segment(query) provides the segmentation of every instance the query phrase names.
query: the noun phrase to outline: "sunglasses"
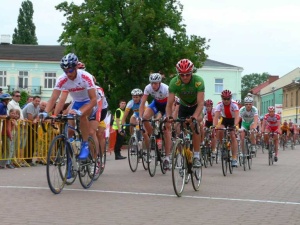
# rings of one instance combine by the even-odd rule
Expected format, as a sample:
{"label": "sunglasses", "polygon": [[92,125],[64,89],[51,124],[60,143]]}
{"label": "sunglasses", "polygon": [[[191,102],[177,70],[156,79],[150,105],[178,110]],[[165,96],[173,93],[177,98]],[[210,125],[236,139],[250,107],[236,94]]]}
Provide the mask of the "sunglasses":
{"label": "sunglasses", "polygon": [[191,76],[191,73],[187,73],[189,74],[179,74],[181,78],[182,77],[187,77]]}
{"label": "sunglasses", "polygon": [[228,101],[232,98],[222,98],[222,100],[227,100]]}
{"label": "sunglasses", "polygon": [[15,97],[21,97],[21,95],[15,95]]}
{"label": "sunglasses", "polygon": [[64,71],[67,75],[67,73],[71,73],[76,69],[74,68],[70,68],[68,69],[64,69]]}
{"label": "sunglasses", "polygon": [[245,104],[245,106],[249,105],[253,105],[250,103],[251,104],[247,103],[249,104]]}

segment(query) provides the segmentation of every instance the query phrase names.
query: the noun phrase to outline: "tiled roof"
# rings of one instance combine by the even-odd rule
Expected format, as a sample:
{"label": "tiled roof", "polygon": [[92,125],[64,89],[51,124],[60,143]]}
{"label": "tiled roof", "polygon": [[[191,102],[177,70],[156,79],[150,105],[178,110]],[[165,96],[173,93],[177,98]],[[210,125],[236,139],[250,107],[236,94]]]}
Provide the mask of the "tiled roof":
{"label": "tiled roof", "polygon": [[223,63],[216,61],[208,59],[204,62],[203,68],[204,67],[220,67],[225,68],[223,67],[228,68],[239,68],[243,69],[240,67],[228,64]]}
{"label": "tiled roof", "polygon": [[61,59],[64,54],[65,47],[64,46],[54,45],[22,45],[4,44],[0,44],[0,61],[1,59],[10,60],[20,60],[41,61],[60,61]]}

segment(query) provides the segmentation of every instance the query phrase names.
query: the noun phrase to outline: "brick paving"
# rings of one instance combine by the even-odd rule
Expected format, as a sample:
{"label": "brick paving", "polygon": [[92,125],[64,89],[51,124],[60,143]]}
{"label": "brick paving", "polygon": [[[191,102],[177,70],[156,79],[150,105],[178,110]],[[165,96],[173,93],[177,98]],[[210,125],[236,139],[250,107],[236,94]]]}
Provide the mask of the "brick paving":
{"label": "brick paving", "polygon": [[[300,157],[300,146],[296,146],[295,150],[280,151],[279,161],[272,166],[268,166],[267,154],[262,154],[260,149],[257,156],[253,161],[253,169],[245,172],[241,167],[234,169],[233,173],[223,177],[220,163],[211,167],[203,168],[203,182],[199,191],[195,192],[192,187],[191,182],[187,185],[181,198],[175,197],[172,185],[171,172],[163,176],[158,166],[156,175],[152,177],[139,165],[137,172],[133,173],[129,169],[128,160],[114,160],[114,154],[108,155],[107,166],[103,175],[88,190],[84,190],[77,179],[73,185],[65,187],[61,194],[55,196],[48,188],[46,177],[46,167],[41,165],[36,167],[0,170],[0,190],[1,208],[0,212],[1,224],[122,224],[126,225],[155,224],[215,224],[241,224],[245,225],[256,224],[287,224],[296,225],[300,224],[300,167],[299,163]],[[126,155],[126,151],[122,151],[122,155]]]}

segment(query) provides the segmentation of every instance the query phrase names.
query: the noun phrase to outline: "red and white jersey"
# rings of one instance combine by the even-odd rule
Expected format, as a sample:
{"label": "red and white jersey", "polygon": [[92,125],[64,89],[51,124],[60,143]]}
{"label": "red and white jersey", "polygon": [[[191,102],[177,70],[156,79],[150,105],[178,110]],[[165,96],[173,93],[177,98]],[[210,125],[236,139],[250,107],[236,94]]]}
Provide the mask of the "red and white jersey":
{"label": "red and white jersey", "polygon": [[264,117],[265,122],[266,120],[266,125],[270,127],[278,127],[278,121],[282,120],[281,119],[280,115],[278,114],[274,114],[274,115],[272,118],[268,112]]}
{"label": "red and white jersey", "polygon": [[150,83],[145,87],[144,91],[144,95],[151,95],[155,100],[156,101],[160,103],[166,103],[169,94],[168,85],[161,83],[159,89],[156,91],[154,91]]}
{"label": "red and white jersey", "polygon": [[73,99],[73,101],[80,102],[90,100],[88,93],[88,90],[92,89],[96,89],[96,87],[94,83],[93,78],[91,74],[83,70],[77,70],[77,77],[73,80],[68,79],[67,75],[65,73],[58,77],[56,81],[56,83],[54,89],[62,91],[68,91]]}
{"label": "red and white jersey", "polygon": [[215,108],[212,108],[211,111],[207,111],[206,107],[205,109],[204,107],[203,112],[204,116],[204,120],[207,121],[212,122],[213,120],[213,118],[215,114]]}
{"label": "red and white jersey", "polygon": [[221,116],[224,118],[234,118],[235,116],[235,112],[240,110],[239,109],[238,104],[235,102],[231,101],[229,105],[224,105],[223,102],[219,102],[216,107],[215,110],[215,112],[220,112]]}

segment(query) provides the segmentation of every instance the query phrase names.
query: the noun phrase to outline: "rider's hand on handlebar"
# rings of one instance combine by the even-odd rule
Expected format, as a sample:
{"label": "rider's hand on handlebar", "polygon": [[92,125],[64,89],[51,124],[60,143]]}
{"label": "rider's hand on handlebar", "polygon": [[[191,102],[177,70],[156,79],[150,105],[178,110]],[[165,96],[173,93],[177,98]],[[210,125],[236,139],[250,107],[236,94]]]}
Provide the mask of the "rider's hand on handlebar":
{"label": "rider's hand on handlebar", "polygon": [[75,115],[81,116],[82,114],[83,113],[79,110],[73,109],[68,113]]}
{"label": "rider's hand on handlebar", "polygon": [[39,118],[43,119],[47,117],[48,115],[48,113],[46,112],[42,112],[38,114]]}

